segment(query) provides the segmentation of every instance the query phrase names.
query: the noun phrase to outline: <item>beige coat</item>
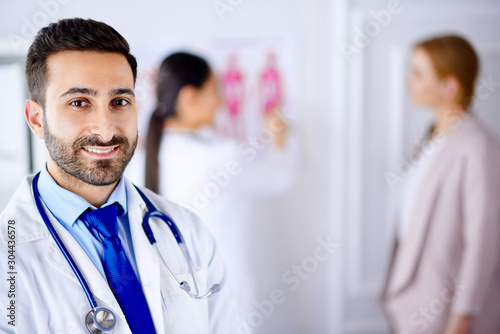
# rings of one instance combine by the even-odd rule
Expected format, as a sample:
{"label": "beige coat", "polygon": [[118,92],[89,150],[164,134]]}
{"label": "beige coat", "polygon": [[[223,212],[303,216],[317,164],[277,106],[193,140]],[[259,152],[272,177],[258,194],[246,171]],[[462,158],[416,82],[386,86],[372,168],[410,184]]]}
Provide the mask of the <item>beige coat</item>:
{"label": "beige coat", "polygon": [[473,115],[468,115],[452,130],[441,144],[427,173],[423,179],[415,200],[407,233],[401,242],[394,242],[387,275],[382,293],[382,304],[395,334],[419,333],[442,334],[451,313],[475,316],[472,334],[500,334],[500,144]]}

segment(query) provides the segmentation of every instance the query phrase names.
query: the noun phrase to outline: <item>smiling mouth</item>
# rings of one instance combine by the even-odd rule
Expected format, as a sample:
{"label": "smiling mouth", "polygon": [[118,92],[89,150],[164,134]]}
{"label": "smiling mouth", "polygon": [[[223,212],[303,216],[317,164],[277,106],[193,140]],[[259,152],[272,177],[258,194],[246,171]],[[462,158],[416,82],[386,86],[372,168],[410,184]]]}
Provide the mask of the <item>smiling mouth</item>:
{"label": "smiling mouth", "polygon": [[117,150],[119,146],[115,146],[111,147],[83,147],[83,151],[84,150],[94,155],[103,156],[108,156],[112,154]]}

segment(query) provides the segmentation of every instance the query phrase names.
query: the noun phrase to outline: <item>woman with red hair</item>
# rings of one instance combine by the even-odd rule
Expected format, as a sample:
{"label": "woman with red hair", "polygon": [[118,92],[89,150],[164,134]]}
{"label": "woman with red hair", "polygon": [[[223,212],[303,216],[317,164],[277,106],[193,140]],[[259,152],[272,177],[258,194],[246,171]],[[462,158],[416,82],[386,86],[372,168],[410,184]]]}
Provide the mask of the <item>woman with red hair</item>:
{"label": "woman with red hair", "polygon": [[415,104],[431,106],[434,113],[434,123],[410,160],[402,183],[399,209],[395,217],[397,231],[387,277],[382,295],[382,303],[394,333],[464,334],[468,333],[487,334],[500,333],[500,192],[500,146],[497,141],[481,123],[470,109],[474,94],[474,86],[479,70],[479,62],[476,52],[466,40],[457,36],[443,36],[418,43],[413,50],[411,61],[411,71],[408,82],[412,99]]}

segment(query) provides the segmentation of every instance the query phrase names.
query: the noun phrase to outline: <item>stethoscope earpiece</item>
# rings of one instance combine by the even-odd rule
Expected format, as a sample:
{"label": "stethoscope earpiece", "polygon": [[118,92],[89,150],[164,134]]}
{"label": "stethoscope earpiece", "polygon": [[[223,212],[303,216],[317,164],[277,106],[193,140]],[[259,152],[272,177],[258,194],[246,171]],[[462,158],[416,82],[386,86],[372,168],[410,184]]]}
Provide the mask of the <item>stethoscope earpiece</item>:
{"label": "stethoscope earpiece", "polygon": [[190,292],[191,290],[191,288],[188,282],[184,281],[183,281],[179,284],[181,289],[182,290],[186,292]]}
{"label": "stethoscope earpiece", "polygon": [[219,292],[221,288],[221,285],[219,284],[214,284],[210,289],[211,293],[213,294]]}

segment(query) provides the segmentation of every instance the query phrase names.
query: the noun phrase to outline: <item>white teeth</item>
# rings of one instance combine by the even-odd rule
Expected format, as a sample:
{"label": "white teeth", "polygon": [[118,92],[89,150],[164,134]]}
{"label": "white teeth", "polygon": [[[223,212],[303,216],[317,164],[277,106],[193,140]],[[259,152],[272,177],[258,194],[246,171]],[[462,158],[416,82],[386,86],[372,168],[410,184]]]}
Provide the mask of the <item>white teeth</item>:
{"label": "white teeth", "polygon": [[101,154],[103,154],[111,152],[114,148],[111,148],[106,150],[90,149],[85,148],[85,150],[89,151],[90,152]]}

